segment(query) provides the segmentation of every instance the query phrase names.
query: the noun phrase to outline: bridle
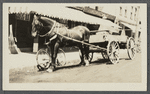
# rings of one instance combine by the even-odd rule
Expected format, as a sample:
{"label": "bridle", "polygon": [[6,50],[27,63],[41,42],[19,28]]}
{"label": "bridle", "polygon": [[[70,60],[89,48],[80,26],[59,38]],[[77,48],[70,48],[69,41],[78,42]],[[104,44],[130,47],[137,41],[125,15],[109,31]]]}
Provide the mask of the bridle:
{"label": "bridle", "polygon": [[[58,36],[59,34],[58,35],[59,27],[60,24],[58,23],[57,27],[58,25],[58,27],[56,32],[54,32],[54,28],[56,27],[56,23],[58,22],[54,21],[54,23],[50,31],[47,33],[43,35],[40,35],[39,32],[37,32],[37,35],[41,37],[45,37],[51,35],[52,33],[55,33],[53,36],[57,34]],[[41,28],[37,31],[42,31],[40,30],[43,28]],[[43,26],[43,24],[41,22],[42,26],[41,27]],[[67,28],[64,29],[67,31]]]}

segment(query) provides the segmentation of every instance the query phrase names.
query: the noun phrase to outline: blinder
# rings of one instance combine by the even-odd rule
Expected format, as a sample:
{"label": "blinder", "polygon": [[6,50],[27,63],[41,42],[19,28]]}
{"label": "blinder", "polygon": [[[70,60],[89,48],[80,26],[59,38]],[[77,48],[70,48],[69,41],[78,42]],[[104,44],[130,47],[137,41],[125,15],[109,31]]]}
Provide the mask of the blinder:
{"label": "blinder", "polygon": [[38,20],[37,16],[34,16],[34,18],[32,24],[32,30],[33,34],[35,32],[37,32],[38,35],[39,33],[43,27],[43,24]]}
{"label": "blinder", "polygon": [[35,27],[37,31],[37,34],[39,34],[39,33],[42,29],[43,28],[43,24],[41,22],[37,21],[35,22],[38,24],[35,24]]}

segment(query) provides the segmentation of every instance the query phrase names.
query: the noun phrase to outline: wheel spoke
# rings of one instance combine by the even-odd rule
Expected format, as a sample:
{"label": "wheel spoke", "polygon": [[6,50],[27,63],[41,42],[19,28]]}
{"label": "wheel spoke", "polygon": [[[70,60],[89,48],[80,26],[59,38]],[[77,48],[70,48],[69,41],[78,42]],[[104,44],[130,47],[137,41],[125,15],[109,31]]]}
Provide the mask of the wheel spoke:
{"label": "wheel spoke", "polygon": [[115,48],[118,48],[117,42],[115,45]]}
{"label": "wheel spoke", "polygon": [[133,47],[131,50],[134,55],[135,53],[135,49]]}
{"label": "wheel spoke", "polygon": [[117,54],[115,54],[116,59],[118,57],[120,56]]}
{"label": "wheel spoke", "polygon": [[132,46],[130,47],[134,48],[135,44],[133,40],[132,41]]}

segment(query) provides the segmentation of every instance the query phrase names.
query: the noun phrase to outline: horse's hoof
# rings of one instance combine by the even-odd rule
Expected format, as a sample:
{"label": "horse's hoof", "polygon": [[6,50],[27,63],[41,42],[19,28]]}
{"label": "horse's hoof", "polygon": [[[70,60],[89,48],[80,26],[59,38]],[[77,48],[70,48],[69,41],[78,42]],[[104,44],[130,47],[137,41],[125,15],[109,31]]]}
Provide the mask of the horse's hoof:
{"label": "horse's hoof", "polygon": [[85,64],[86,67],[90,66],[88,65],[90,64]]}
{"label": "horse's hoof", "polygon": [[53,69],[48,68],[46,71],[50,73],[53,72]]}
{"label": "horse's hoof", "polygon": [[47,72],[53,72],[55,70],[55,66],[51,65],[47,70]]}
{"label": "horse's hoof", "polygon": [[89,61],[87,60],[85,60],[85,66],[89,66]]}

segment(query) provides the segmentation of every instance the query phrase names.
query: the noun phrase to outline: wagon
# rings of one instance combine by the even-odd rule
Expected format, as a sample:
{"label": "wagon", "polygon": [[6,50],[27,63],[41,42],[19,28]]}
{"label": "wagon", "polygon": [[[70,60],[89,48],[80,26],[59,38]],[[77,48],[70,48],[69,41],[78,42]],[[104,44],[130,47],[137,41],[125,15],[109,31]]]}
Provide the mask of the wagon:
{"label": "wagon", "polygon": [[121,34],[123,31],[117,33],[110,30],[93,30],[95,31],[91,31],[90,40],[89,38],[89,43],[94,45],[97,46],[104,48],[102,49],[98,49],[93,47],[89,47],[90,51],[89,55],[89,59],[90,63],[93,57],[93,53],[101,53],[103,58],[106,59],[107,59],[111,62],[109,63],[115,64],[119,62],[119,49],[127,49],[127,52],[129,59],[133,60],[136,54],[135,46],[135,42],[133,37],[131,37],[124,35]]}

